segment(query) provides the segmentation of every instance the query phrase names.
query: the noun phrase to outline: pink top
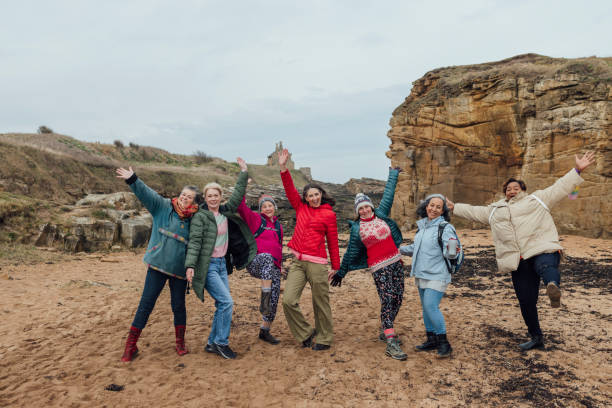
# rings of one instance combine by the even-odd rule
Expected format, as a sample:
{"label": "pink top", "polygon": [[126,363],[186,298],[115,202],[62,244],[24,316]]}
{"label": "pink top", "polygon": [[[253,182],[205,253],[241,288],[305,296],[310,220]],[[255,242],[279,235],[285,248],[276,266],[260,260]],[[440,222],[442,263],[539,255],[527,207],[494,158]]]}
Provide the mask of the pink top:
{"label": "pink top", "polygon": [[[255,233],[261,225],[262,215],[266,221],[265,230],[255,239],[257,246],[257,253],[270,253],[275,260],[275,265],[280,268],[282,261],[282,246],[275,230],[275,222],[278,218],[276,217],[270,218],[252,210],[246,205],[244,197],[238,208],[238,212],[241,217],[247,224],[252,233]],[[283,234],[282,227],[281,225],[281,239]]]}
{"label": "pink top", "polygon": [[219,213],[215,215],[215,219],[217,224],[217,236],[214,248],[211,256],[215,258],[220,258],[225,256],[227,252],[228,244],[228,220],[224,215]]}

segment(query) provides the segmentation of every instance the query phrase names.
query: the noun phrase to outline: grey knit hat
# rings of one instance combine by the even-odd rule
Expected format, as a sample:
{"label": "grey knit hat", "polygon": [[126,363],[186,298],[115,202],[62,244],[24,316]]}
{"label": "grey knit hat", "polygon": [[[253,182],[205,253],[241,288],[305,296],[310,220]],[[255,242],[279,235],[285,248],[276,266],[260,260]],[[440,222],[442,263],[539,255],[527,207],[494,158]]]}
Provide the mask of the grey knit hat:
{"label": "grey knit hat", "polygon": [[258,211],[261,212],[261,208],[263,203],[267,201],[272,203],[274,206],[275,210],[277,210],[278,209],[275,201],[273,197],[269,195],[265,194],[264,194],[259,198],[258,203]]}
{"label": "grey knit hat", "polygon": [[355,203],[354,201],[355,206],[355,210],[356,214],[359,214],[359,208],[366,206],[366,205],[371,207],[374,208],[373,204],[370,198],[366,195],[362,193],[358,193],[355,197]]}

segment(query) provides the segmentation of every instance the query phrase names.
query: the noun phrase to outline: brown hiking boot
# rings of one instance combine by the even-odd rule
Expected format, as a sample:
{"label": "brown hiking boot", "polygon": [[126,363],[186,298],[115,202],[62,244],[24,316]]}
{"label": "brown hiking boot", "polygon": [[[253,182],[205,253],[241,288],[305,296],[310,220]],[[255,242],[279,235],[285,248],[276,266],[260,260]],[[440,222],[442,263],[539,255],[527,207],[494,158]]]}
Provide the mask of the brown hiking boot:
{"label": "brown hiking boot", "polygon": [[560,307],[560,303],[561,293],[560,288],[553,282],[549,282],[547,285],[546,292],[549,298],[550,298],[551,306],[553,308],[558,308]]}

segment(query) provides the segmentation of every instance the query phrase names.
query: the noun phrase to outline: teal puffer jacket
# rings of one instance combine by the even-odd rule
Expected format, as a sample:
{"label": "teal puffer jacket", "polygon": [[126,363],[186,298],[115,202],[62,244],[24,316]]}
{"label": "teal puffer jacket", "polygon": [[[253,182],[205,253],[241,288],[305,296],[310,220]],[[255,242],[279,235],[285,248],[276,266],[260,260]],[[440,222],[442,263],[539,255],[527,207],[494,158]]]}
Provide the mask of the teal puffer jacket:
{"label": "teal puffer jacket", "polygon": [[144,263],[152,266],[157,270],[171,276],[183,279],[186,277],[184,264],[188,239],[190,231],[190,218],[181,220],[174,209],[170,199],[164,198],[148,186],[134,174],[130,179],[126,180],[131,190],[151,214],[153,218],[152,231],[144,258]]}
{"label": "teal puffer jacket", "polygon": [[[343,277],[351,270],[363,269],[368,267],[367,260],[367,250],[365,246],[362,242],[359,234],[360,224],[360,220],[355,221],[349,221],[350,229],[350,236],[348,246],[342,260],[340,269],[337,272],[339,276]],[[398,226],[389,216],[393,202],[399,171],[395,169],[390,169],[387,182],[385,188],[379,207],[375,209],[374,214],[379,218],[386,222],[390,229],[392,237],[396,246],[399,247],[404,239]]]}
{"label": "teal puffer jacket", "polygon": [[[251,263],[257,252],[257,245],[249,227],[236,212],[239,205],[245,193],[248,177],[248,172],[241,172],[239,176],[234,190],[226,204],[220,206],[219,212],[228,218],[228,250],[225,258],[228,274],[232,272],[234,266],[238,269],[242,269]],[[204,292],[208,270],[217,235],[217,225],[213,214],[204,203],[193,217],[185,263],[185,268],[194,268],[194,274],[192,285],[195,293],[200,300],[204,301]]]}

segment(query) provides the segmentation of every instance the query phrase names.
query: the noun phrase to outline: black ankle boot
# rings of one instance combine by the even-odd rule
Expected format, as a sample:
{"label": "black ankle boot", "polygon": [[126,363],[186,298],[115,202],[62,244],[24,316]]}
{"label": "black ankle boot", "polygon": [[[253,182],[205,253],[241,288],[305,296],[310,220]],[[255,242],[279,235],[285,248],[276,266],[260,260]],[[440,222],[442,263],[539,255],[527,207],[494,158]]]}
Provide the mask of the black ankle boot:
{"label": "black ankle boot", "polygon": [[262,289],[261,294],[261,301],[259,310],[263,317],[264,316],[268,316],[270,313],[271,305],[270,307],[271,295],[271,291],[263,291]]}
{"label": "black ankle boot", "polygon": [[416,350],[419,351],[425,351],[432,350],[437,348],[437,338],[434,332],[426,332],[427,338],[425,342],[420,345],[415,346]]}
{"label": "black ankle boot", "polygon": [[437,356],[440,357],[447,357],[451,356],[452,348],[450,344],[447,339],[446,334],[440,334],[436,336],[437,338]]}
{"label": "black ankle boot", "polygon": [[541,335],[534,335],[536,336],[532,336],[530,340],[524,343],[519,344],[519,346],[523,351],[527,351],[536,348],[542,348],[544,347],[543,336]]}
{"label": "black ankle boot", "polygon": [[259,335],[259,339],[263,340],[271,344],[275,345],[281,342],[277,339],[275,337],[271,335],[270,330],[266,330],[262,328],[260,328]]}

